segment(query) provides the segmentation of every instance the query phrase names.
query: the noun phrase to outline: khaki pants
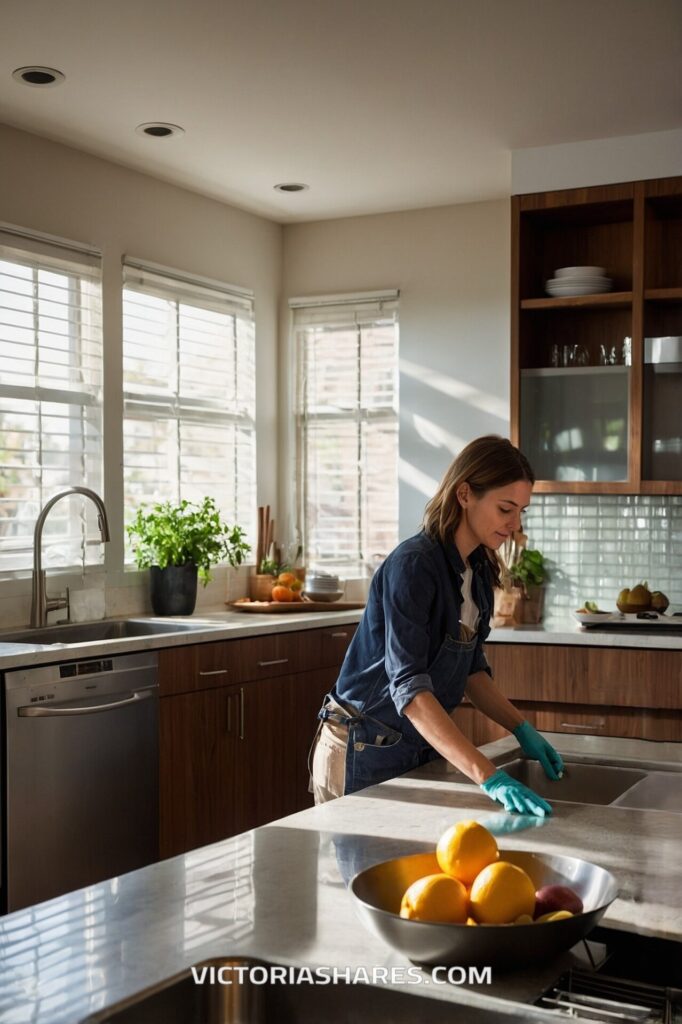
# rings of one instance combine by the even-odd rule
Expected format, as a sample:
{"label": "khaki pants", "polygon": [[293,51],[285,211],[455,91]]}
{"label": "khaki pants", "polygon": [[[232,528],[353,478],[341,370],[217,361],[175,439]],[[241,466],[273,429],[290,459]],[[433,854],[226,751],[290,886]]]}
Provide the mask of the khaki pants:
{"label": "khaki pants", "polygon": [[348,726],[326,721],[321,723],[311,751],[311,782],[310,786],[316,805],[344,795],[346,757],[348,738]]}

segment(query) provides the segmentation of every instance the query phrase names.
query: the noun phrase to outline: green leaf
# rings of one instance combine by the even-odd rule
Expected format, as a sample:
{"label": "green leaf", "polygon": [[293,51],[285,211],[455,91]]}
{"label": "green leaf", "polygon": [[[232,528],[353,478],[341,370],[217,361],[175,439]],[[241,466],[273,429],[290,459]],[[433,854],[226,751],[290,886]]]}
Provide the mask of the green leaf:
{"label": "green leaf", "polygon": [[131,541],[138,568],[148,568],[154,565],[164,568],[170,565],[193,564],[197,566],[199,578],[204,586],[210,581],[210,566],[227,561],[233,566],[241,564],[250,546],[244,539],[244,530],[238,525],[230,526],[222,521],[214,499],[208,496],[199,504],[184,499],[177,505],[167,502],[154,504],[151,508],[141,507],[126,530]]}

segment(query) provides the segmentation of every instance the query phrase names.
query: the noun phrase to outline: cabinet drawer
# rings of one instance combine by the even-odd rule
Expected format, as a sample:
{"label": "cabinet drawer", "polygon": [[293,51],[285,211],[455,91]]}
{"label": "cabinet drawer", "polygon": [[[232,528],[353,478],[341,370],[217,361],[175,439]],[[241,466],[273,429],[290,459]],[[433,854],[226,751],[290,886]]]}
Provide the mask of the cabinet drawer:
{"label": "cabinet drawer", "polygon": [[655,708],[678,709],[682,701],[682,686],[679,669],[679,652],[632,649],[591,648],[575,646],[487,644],[486,654],[499,688],[510,700],[608,705],[625,708]]}
{"label": "cabinet drawer", "polygon": [[159,693],[160,697],[201,690],[222,686],[238,681],[231,642],[216,642],[183,647],[159,649]]}
{"label": "cabinet drawer", "polygon": [[164,696],[308,671],[340,665],[356,628],[355,624],[327,628],[304,630],[288,633],[277,633],[177,648],[167,648],[159,650],[159,674],[160,696]]}
{"label": "cabinet drawer", "polygon": [[575,735],[598,735],[675,742],[682,741],[682,717],[679,712],[629,708],[618,708],[573,704],[546,704],[518,703],[517,707],[540,731],[568,733]]}

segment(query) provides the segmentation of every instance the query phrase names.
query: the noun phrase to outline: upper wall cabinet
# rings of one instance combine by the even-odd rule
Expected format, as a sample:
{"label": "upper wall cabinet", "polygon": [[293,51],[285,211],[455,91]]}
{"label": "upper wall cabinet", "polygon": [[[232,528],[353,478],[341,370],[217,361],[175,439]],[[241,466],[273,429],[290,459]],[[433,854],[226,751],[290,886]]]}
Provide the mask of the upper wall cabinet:
{"label": "upper wall cabinet", "polygon": [[511,399],[512,437],[529,458],[538,478],[537,491],[585,493],[682,493],[682,177],[519,196],[512,198],[512,366]]}

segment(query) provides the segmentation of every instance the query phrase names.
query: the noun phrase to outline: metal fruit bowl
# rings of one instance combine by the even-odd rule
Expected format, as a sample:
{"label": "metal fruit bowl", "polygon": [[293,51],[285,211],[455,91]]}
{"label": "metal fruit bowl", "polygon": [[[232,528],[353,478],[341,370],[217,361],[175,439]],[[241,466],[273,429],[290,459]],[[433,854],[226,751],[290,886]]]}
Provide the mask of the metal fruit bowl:
{"label": "metal fruit bowl", "polygon": [[579,894],[586,909],[580,914],[558,921],[524,925],[489,925],[441,924],[404,919],[399,916],[401,897],[410,884],[425,875],[440,871],[435,853],[420,853],[383,862],[356,874],[349,885],[356,910],[366,927],[395,949],[417,963],[432,965],[490,966],[499,969],[532,966],[555,957],[571,947],[590,932],[618,894],[618,886],[612,874],[599,866],[578,858],[556,855],[542,855],[526,851],[500,850],[500,858],[519,866],[530,876],[536,890],[548,884],[567,884]]}

